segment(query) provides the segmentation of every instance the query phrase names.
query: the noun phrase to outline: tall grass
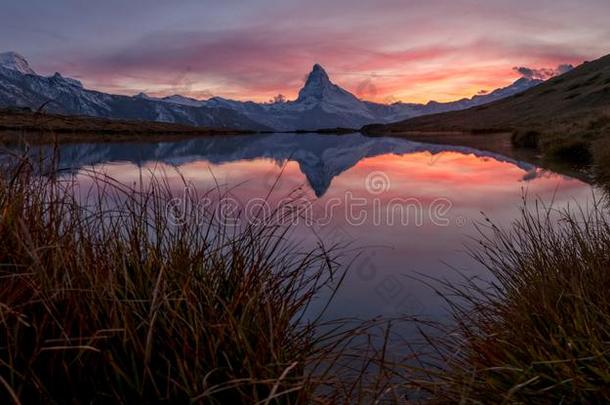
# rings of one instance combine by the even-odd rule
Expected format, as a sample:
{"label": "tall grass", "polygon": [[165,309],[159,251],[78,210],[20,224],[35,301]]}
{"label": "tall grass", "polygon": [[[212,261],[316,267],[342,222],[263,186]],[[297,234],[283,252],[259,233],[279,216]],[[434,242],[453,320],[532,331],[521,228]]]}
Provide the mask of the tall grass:
{"label": "tall grass", "polygon": [[610,399],[610,243],[610,225],[605,206],[598,202],[590,209],[569,209],[557,210],[539,205],[533,207],[523,206],[520,219],[507,229],[500,229],[490,221],[481,230],[482,239],[479,246],[470,253],[490,271],[494,281],[469,280],[461,286],[445,284],[445,295],[453,313],[454,329],[444,329],[439,338],[432,340],[443,366],[429,371],[426,383],[438,402],[460,400],[464,403],[607,403]]}
{"label": "tall grass", "polygon": [[[288,242],[290,228],[273,221],[250,222],[246,227],[227,227],[213,212],[187,211],[178,216],[168,206],[175,196],[163,178],[153,178],[141,188],[128,187],[98,173],[91,173],[92,193],[84,193],[75,182],[66,181],[51,170],[41,177],[40,168],[48,167],[23,158],[0,177],[0,398],[15,403],[314,403],[531,403],[609,402],[610,396],[610,226],[606,206],[597,203],[592,209],[558,211],[548,207],[524,205],[520,217],[509,229],[500,229],[489,220],[481,229],[481,243],[470,253],[489,270],[491,281],[467,279],[462,285],[432,283],[445,298],[454,320],[447,325],[415,320],[427,346],[417,346],[417,356],[398,357],[392,354],[393,329],[383,319],[360,324],[342,320],[323,323],[310,307],[321,295],[332,296],[345,274],[339,251],[320,243],[316,249],[303,251]],[[197,207],[202,195],[190,192],[183,207]]]}
{"label": "tall grass", "polygon": [[[343,277],[333,247],[323,246],[302,253],[286,239],[289,228],[271,220],[232,228],[216,220],[214,213],[194,221],[195,212],[183,212],[181,222],[167,206],[174,196],[166,181],[154,178],[141,188],[128,187],[97,173],[91,176],[93,187],[85,196],[76,183],[57,177],[52,171],[40,177],[41,165],[24,158],[0,176],[0,398],[17,403],[148,403],[152,402],[255,403],[298,403],[373,400],[391,392],[383,352],[368,352],[363,363],[368,365],[348,383],[334,372],[339,368],[350,369],[355,362],[340,363],[363,354],[348,351],[357,338],[368,334],[369,326],[348,327],[341,321],[324,325],[308,308],[321,293],[331,297]],[[202,196],[190,193],[185,207],[196,207]],[[363,379],[376,363],[377,378]]]}

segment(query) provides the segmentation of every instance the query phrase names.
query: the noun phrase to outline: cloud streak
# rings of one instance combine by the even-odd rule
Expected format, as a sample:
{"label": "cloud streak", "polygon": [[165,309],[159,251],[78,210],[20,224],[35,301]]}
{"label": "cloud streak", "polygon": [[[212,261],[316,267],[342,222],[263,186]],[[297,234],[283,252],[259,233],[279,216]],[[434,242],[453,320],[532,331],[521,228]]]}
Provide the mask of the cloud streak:
{"label": "cloud streak", "polygon": [[538,68],[540,69],[525,67],[514,67],[513,70],[518,73],[523,77],[528,79],[547,80],[551,78],[568,72],[575,67],[571,64],[562,64],[554,68]]}
{"label": "cloud streak", "polygon": [[561,72],[565,67],[547,68],[565,64],[576,64],[602,55],[609,32],[605,18],[610,12],[610,2],[591,0],[577,7],[569,0],[539,0],[536,4],[523,0],[506,1],[446,0],[384,0],[355,2],[344,0],[330,2],[322,0],[298,1],[215,2],[206,0],[185,0],[181,3],[110,0],[89,5],[71,0],[25,0],[8,4],[0,16],[0,49],[16,50],[28,57],[37,71],[52,73],[56,71],[81,79],[88,87],[124,94],[147,91],[154,95],[168,95],[178,93],[203,98],[211,95],[265,101],[280,93],[294,99],[306,73],[315,62],[324,65],[334,81],[353,92],[376,101],[393,100],[423,102],[433,99],[444,101],[471,96],[481,89],[492,89],[510,84],[519,77],[546,78]]}

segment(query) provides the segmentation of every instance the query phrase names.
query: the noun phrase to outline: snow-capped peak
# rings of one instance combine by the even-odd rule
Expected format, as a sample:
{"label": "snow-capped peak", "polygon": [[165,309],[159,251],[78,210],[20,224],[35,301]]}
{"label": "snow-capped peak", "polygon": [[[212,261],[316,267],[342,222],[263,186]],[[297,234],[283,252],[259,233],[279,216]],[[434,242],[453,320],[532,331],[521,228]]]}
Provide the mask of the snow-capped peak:
{"label": "snow-capped peak", "polygon": [[310,98],[322,99],[329,88],[334,87],[328,75],[322,66],[318,64],[315,64],[305,83],[304,87],[300,90],[298,100],[303,100]]}
{"label": "snow-capped peak", "polygon": [[309,76],[309,79],[316,79],[318,80],[330,82],[329,76],[328,75],[324,68],[319,64],[315,64],[313,67],[311,72]]}
{"label": "snow-capped peak", "polygon": [[172,96],[163,97],[161,100],[165,102],[171,103],[188,106],[197,107],[204,105],[204,102],[193,98],[187,97],[180,95],[170,95]]}
{"label": "snow-capped peak", "polygon": [[79,88],[83,88],[83,84],[78,80],[71,78],[67,77],[63,77],[60,73],[56,72],[51,78],[53,79],[62,81],[72,86],[78,87]]}
{"label": "snow-capped peak", "polygon": [[333,113],[360,114],[368,119],[372,119],[371,114],[366,104],[360,100],[355,96],[332,82],[323,67],[319,64],[315,64],[305,83],[304,87],[300,90],[298,98],[292,106],[301,109],[306,110],[318,107],[322,108],[327,113]]}
{"label": "snow-capped peak", "polygon": [[0,67],[2,67],[19,72],[23,74],[27,74],[36,75],[35,71],[29,66],[29,64],[25,58],[19,54],[15,52],[7,52],[3,53],[0,53]]}
{"label": "snow-capped peak", "polygon": [[151,97],[147,94],[145,92],[141,92],[137,94],[134,97],[138,99],[153,100],[155,100],[155,98]]}
{"label": "snow-capped peak", "polygon": [[471,100],[484,100],[485,103],[490,102],[510,96],[516,94],[520,93],[540,84],[544,82],[543,80],[523,77],[517,80],[510,85],[506,87],[496,89],[488,94],[482,95],[478,95],[474,96]]}
{"label": "snow-capped peak", "polygon": [[510,87],[526,88],[525,89],[532,87],[534,85],[540,84],[544,82],[544,80],[538,79],[529,78],[525,77],[521,77],[509,86]]}

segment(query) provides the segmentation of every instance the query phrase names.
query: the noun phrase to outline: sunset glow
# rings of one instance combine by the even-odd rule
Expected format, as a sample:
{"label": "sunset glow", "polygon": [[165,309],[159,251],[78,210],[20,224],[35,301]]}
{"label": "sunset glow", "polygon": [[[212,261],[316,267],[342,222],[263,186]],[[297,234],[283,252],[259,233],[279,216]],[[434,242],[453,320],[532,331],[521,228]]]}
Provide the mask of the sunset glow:
{"label": "sunset glow", "polygon": [[[20,50],[40,73],[51,74],[57,71],[82,80],[87,87],[113,93],[132,95],[141,91],[157,96],[179,94],[205,99],[215,96],[244,100],[266,101],[279,93],[294,99],[312,65],[318,62],[325,67],[333,81],[364,99],[388,103],[398,101],[410,102],[449,101],[508,85],[520,76],[514,67],[553,68],[560,64],[578,64],[605,54],[609,32],[607,18],[610,13],[610,2],[597,0],[580,3],[569,1],[489,1],[467,0],[425,2],[386,0],[355,3],[347,0],[298,2],[267,0],[227,4],[208,1],[164,2],[107,2],[92,4],[64,0],[56,2],[38,2],[36,14],[31,14],[31,6],[15,2],[4,4],[0,19],[0,50]],[[552,5],[554,13],[546,13]]]}

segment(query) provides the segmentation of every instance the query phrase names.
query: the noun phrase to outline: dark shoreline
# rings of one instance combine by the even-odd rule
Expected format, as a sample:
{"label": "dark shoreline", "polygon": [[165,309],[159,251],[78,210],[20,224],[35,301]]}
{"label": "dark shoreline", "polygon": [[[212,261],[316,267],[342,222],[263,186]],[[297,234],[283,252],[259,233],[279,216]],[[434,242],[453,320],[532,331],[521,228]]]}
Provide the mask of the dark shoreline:
{"label": "dark shoreline", "polygon": [[40,113],[23,110],[6,109],[0,111],[0,143],[26,142],[31,143],[56,143],[95,141],[107,142],[114,141],[145,141],[178,137],[185,138],[196,136],[210,136],[257,133],[254,131],[217,128],[196,127],[171,123],[144,121],[118,120],[85,116],[66,116],[55,114]]}
{"label": "dark shoreline", "polygon": [[383,136],[400,138],[415,142],[468,147],[495,153],[517,160],[533,164],[547,170],[578,179],[589,184],[597,183],[591,173],[592,169],[590,165],[581,165],[547,157],[538,148],[516,147],[512,141],[512,133],[504,131],[474,133],[470,131],[384,131],[372,132],[366,131],[362,133],[367,136]]}
{"label": "dark shoreline", "polygon": [[290,134],[303,134],[310,133],[334,135],[357,133],[373,137],[384,136],[401,138],[416,142],[467,147],[488,151],[533,164],[590,183],[594,182],[586,167],[576,166],[557,159],[551,160],[542,158],[539,150],[529,148],[515,147],[511,140],[511,133],[506,131],[488,131],[484,132],[460,131],[396,131],[376,130],[375,126],[368,127],[363,131],[347,128],[332,128],[313,130],[279,131],[256,131],[194,127],[179,124],[144,121],[115,120],[84,116],[66,116],[17,110],[0,110],[0,145],[31,144],[105,143],[115,142],[134,143],[161,142],[184,140],[200,137],[285,133]]}
{"label": "dark shoreline", "polygon": [[16,109],[0,109],[0,144],[28,143],[33,144],[58,143],[99,142],[143,142],[187,139],[202,136],[216,136],[283,133],[302,134],[310,133],[339,135],[359,132],[359,129],[345,128],[325,128],[313,130],[273,131],[258,131],[242,129],[198,127],[180,124],[149,121],[140,121],[113,119],[85,116],[68,116],[35,112],[24,109]]}

